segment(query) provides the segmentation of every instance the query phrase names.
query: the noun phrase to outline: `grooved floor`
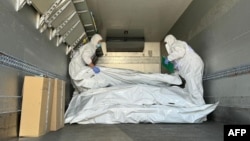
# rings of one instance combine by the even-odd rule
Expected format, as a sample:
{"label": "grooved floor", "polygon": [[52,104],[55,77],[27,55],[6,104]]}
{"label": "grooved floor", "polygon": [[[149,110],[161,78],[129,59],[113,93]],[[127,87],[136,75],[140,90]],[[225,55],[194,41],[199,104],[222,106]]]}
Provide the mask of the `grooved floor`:
{"label": "grooved floor", "polygon": [[68,124],[63,128],[57,131],[50,132],[40,137],[34,138],[19,138],[19,141],[223,141],[223,130],[224,124],[217,122],[208,121],[203,123],[197,124],[137,124],[115,124],[111,125],[101,124],[94,124],[82,125],[74,124],[70,125]]}

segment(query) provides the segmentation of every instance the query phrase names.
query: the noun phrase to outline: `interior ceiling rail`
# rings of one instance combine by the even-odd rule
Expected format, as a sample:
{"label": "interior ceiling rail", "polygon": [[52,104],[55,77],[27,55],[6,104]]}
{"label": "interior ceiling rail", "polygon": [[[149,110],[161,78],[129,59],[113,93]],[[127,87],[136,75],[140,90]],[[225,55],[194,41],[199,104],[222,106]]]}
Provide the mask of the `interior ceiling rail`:
{"label": "interior ceiling rail", "polygon": [[210,80],[222,78],[227,77],[231,77],[245,74],[250,73],[250,65],[244,65],[242,66],[241,66],[233,68],[218,72],[211,74],[205,75],[203,78],[203,80]]}
{"label": "interior ceiling rail", "polygon": [[66,3],[62,3],[63,6],[53,15],[52,14],[52,18],[51,16],[48,20],[47,18],[46,24],[47,23],[49,27],[52,27],[51,23],[54,21],[55,21],[55,18],[56,20],[58,16],[70,5],[71,1],[66,1]]}
{"label": "interior ceiling rail", "polygon": [[84,0],[76,0],[72,3],[80,3],[86,1]]}
{"label": "interior ceiling rail", "polygon": [[94,29],[97,33],[97,27],[95,21],[94,16],[92,12],[90,12],[91,17],[94,28]]}
{"label": "interior ceiling rail", "polygon": [[[37,0],[16,0],[16,10],[19,11],[26,4],[33,6],[37,12],[36,28],[42,33],[46,30],[49,30],[49,39],[51,40],[55,38],[57,47],[64,43],[65,43],[66,47],[66,56],[71,51],[78,45],[82,43],[81,41],[89,41],[89,38],[93,36],[97,31],[97,30],[92,12],[90,12],[86,2],[86,0],[49,0],[45,1]],[[81,32],[86,34],[82,36]],[[89,33],[85,33],[86,30]]]}
{"label": "interior ceiling rail", "polygon": [[22,8],[24,8],[22,7],[26,4],[26,0],[17,0],[16,9],[16,11],[18,11]]}
{"label": "interior ceiling rail", "polygon": [[21,60],[6,54],[2,52],[0,52],[0,65],[2,65],[10,67],[23,71],[30,73],[34,75],[44,76],[46,77],[57,78],[67,81],[67,78],[56,74],[51,73],[47,71],[42,70],[39,68],[35,66],[25,62]]}
{"label": "interior ceiling rail", "polygon": [[54,29],[53,32],[53,36],[58,35],[59,37],[59,33],[63,28],[64,27],[65,27],[69,21],[73,18],[76,13],[77,12],[73,12],[67,19],[68,20],[66,20],[61,24],[60,25],[60,26]]}
{"label": "interior ceiling rail", "polygon": [[74,42],[72,46],[67,46],[66,49],[66,54],[70,54],[68,53],[73,50],[73,49],[80,41],[86,34],[85,32],[83,33],[82,34],[82,35],[78,37],[78,39]]}
{"label": "interior ceiling rail", "polygon": [[44,24],[44,22],[48,20],[48,19],[56,8],[59,6],[62,0],[56,0],[56,2],[51,6],[47,12],[43,15],[42,16],[40,20],[40,25]]}
{"label": "interior ceiling rail", "polygon": [[77,26],[79,23],[80,25],[80,20],[74,24],[62,37],[62,41],[65,42],[67,42],[65,40],[70,34]]}

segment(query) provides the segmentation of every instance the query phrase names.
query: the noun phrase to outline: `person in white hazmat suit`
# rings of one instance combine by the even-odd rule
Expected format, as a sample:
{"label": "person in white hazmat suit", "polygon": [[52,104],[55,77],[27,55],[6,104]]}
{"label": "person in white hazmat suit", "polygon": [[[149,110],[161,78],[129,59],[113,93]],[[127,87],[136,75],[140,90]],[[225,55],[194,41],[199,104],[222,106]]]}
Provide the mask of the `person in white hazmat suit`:
{"label": "person in white hazmat suit", "polygon": [[186,90],[190,95],[190,97],[194,104],[201,105],[205,104],[203,97],[203,90],[202,79],[204,67],[204,64],[202,60],[198,54],[185,42],[180,40],[178,40],[171,34],[166,36],[164,40],[165,44],[165,47],[168,53],[168,55],[165,59],[165,64],[169,64],[167,63],[172,62],[175,64],[175,67],[180,75],[186,80],[186,84],[184,90]]}
{"label": "person in white hazmat suit", "polygon": [[[90,83],[92,82],[82,81],[83,78],[88,78],[94,75],[94,74],[98,74],[100,72],[100,68],[94,65],[93,61],[92,60],[95,54],[96,50],[96,49],[101,47],[101,42],[102,38],[101,35],[97,34],[94,34],[89,42],[79,48],[74,54],[69,65],[69,73],[73,82],[73,85],[80,85],[83,83]],[[95,85],[93,84],[87,84],[90,85]],[[81,91],[83,90],[79,90],[77,91]],[[87,77],[84,77],[85,76]]]}

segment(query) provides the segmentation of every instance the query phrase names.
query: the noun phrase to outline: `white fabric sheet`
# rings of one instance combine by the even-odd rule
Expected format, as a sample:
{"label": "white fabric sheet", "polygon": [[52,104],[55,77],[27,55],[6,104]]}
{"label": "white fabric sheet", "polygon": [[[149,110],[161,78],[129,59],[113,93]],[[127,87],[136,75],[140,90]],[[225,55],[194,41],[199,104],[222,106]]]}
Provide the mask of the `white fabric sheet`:
{"label": "white fabric sheet", "polygon": [[171,87],[156,86],[143,84],[131,85],[122,85],[104,88],[92,89],[82,93],[73,97],[65,114],[65,123],[92,124],[99,123],[106,124],[129,123],[139,123],[143,122],[150,123],[200,123],[206,120],[206,116],[214,110],[218,104],[209,104],[199,105],[193,104],[189,94],[184,91],[180,88],[175,86]]}

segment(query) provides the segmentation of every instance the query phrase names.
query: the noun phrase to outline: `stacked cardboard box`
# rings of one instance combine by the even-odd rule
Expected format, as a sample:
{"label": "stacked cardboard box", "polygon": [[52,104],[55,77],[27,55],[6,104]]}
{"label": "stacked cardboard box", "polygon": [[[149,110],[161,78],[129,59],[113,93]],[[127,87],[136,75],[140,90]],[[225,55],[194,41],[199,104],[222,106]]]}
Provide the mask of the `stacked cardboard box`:
{"label": "stacked cardboard box", "polygon": [[65,102],[65,82],[63,80],[55,79],[54,91],[53,98],[52,106],[51,123],[50,130],[53,131],[55,131],[63,127],[64,127],[64,120]]}
{"label": "stacked cardboard box", "polygon": [[48,78],[32,76],[25,76],[24,80],[22,105],[21,118],[19,136],[36,137],[43,135],[50,131],[54,131],[59,129],[63,127],[64,123],[64,105],[65,89],[65,85],[64,81],[57,79]]}

